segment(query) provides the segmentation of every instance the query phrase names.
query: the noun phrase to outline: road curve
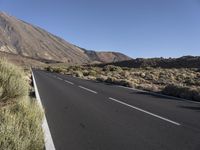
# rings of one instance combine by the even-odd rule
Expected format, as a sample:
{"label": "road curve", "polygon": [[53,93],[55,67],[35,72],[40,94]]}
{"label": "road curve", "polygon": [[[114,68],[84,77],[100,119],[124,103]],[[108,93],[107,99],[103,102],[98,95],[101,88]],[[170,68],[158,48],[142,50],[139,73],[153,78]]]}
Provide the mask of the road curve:
{"label": "road curve", "polygon": [[168,98],[136,90],[128,89],[113,85],[91,81],[84,80],[68,76],[37,70],[33,70],[34,75],[42,102],[46,112],[47,120],[55,146],[57,150],[133,150],[158,150],[199,150],[200,146],[200,104]]}

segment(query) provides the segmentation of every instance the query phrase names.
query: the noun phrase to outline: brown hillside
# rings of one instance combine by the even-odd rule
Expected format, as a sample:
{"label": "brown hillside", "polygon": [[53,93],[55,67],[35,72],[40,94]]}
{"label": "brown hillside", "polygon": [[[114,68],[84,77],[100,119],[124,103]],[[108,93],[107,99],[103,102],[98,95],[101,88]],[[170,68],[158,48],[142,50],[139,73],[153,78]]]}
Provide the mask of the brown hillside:
{"label": "brown hillside", "polygon": [[[80,64],[89,63],[93,61],[108,62],[112,62],[113,59],[118,60],[126,60],[130,57],[123,55],[123,58],[120,54],[112,52],[106,53],[97,52],[98,61],[92,57],[84,50],[46,31],[38,27],[25,22],[20,20],[5,13],[0,13],[0,51],[27,57],[32,58],[32,59],[65,62],[72,64]],[[96,52],[92,52],[95,54]]]}

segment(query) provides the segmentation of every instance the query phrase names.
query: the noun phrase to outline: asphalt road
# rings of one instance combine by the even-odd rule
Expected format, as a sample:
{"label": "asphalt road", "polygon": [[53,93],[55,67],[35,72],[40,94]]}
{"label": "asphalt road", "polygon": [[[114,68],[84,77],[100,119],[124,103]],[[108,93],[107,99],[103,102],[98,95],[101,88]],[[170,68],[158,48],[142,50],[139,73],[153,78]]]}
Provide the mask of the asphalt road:
{"label": "asphalt road", "polygon": [[93,81],[89,81],[69,76],[46,72],[44,71],[35,70],[33,71],[41,99],[46,112],[47,120],[55,146],[57,150],[200,150],[200,104],[165,97],[131,89],[124,88],[119,86],[106,84]]}

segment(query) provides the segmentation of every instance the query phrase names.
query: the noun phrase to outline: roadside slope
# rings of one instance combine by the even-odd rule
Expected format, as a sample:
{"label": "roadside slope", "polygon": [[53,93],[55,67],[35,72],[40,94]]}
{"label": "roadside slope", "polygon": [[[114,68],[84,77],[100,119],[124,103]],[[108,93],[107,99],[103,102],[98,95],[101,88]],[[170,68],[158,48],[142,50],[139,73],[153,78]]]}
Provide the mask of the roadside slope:
{"label": "roadside slope", "polygon": [[0,149],[5,150],[30,150],[34,149],[43,150],[44,146],[44,140],[43,133],[41,125],[43,118],[43,110],[39,107],[37,102],[32,98],[30,98],[30,86],[26,77],[23,70],[9,63],[5,60],[0,60],[0,90],[1,88],[0,97],[0,121],[1,119],[0,128]]}

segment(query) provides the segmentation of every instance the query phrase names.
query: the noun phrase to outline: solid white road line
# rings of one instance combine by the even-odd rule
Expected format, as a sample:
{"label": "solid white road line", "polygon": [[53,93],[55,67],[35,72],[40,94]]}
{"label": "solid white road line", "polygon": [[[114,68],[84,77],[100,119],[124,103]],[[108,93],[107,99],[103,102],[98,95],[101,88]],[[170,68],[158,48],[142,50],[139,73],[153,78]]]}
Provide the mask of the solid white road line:
{"label": "solid white road line", "polygon": [[[44,117],[42,125],[43,130],[45,139],[45,149],[48,150],[56,150],[54,145],[53,141],[49,128],[46,118],[45,114]],[[41,108],[43,108],[40,97],[37,86],[34,76],[33,72],[32,71],[32,75],[34,86],[36,98],[38,101]]]}
{"label": "solid white road line", "polygon": [[182,125],[181,124],[166,118],[160,116],[152,113],[148,111],[142,109],[131,105],[124,102],[123,102],[111,97],[109,97],[109,99],[116,102],[129,107],[137,110],[147,114],[155,117],[165,121],[169,122],[178,126]]}
{"label": "solid white road line", "polygon": [[63,81],[72,85],[73,85],[75,84],[67,80],[65,80]]}
{"label": "solid white road line", "polygon": [[87,88],[82,86],[77,86],[83,89],[93,93],[96,94],[97,94],[97,92]]}

